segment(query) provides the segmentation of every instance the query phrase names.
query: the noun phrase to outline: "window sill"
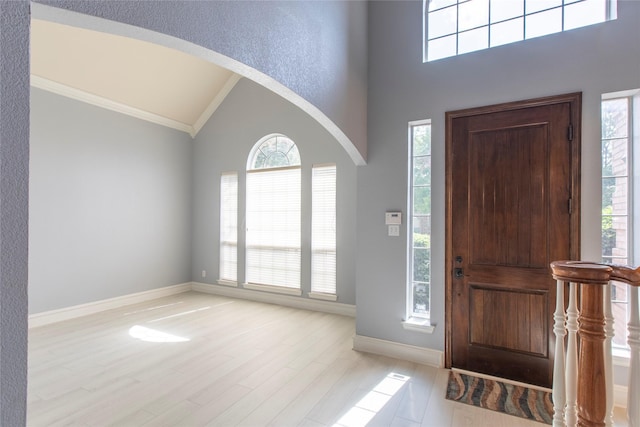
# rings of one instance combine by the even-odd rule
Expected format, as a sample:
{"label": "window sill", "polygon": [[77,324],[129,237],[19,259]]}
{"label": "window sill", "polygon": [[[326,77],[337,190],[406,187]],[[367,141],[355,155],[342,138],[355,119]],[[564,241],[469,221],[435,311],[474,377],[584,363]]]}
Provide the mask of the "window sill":
{"label": "window sill", "polygon": [[247,289],[260,291],[274,293],[289,295],[300,296],[302,295],[302,291],[300,289],[277,286],[258,284],[248,283],[244,283],[243,288]]}
{"label": "window sill", "polygon": [[430,319],[410,317],[410,318],[402,322],[403,327],[404,329],[422,333],[432,334],[435,330],[435,325],[431,325]]}
{"label": "window sill", "polygon": [[309,298],[317,299],[322,300],[329,301],[333,301],[333,302],[337,301],[337,295],[333,294],[323,293],[313,292],[309,292],[308,294]]}
{"label": "window sill", "polygon": [[225,280],[223,279],[218,279],[217,282],[218,285],[226,286],[231,287],[238,287],[238,283],[234,281]]}

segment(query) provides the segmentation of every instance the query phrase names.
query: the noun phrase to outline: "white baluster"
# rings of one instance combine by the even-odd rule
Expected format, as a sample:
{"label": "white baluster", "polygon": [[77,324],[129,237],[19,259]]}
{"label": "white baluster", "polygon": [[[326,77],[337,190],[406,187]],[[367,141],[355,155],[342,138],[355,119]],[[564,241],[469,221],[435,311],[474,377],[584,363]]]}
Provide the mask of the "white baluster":
{"label": "white baluster", "polygon": [[564,416],[565,410],[565,361],[564,338],[566,334],[565,327],[564,296],[564,282],[560,280],[557,281],[556,304],[556,308],[554,314],[554,333],[556,338],[553,385],[553,398],[554,408],[553,427],[567,427]]}
{"label": "white baluster", "polygon": [[638,287],[628,285],[629,299],[630,319],[628,325],[628,342],[631,350],[630,355],[628,398],[627,408],[629,423],[629,427],[640,427],[640,320],[639,297]]}
{"label": "white baluster", "polygon": [[616,285],[610,281],[608,286],[605,286],[604,297],[605,334],[604,353],[605,372],[606,392],[606,402],[605,423],[607,427],[613,426],[614,391],[613,370],[612,341],[614,333],[614,320],[612,312],[612,301],[611,297],[612,293],[612,286]]}
{"label": "white baluster", "polygon": [[577,395],[578,351],[577,340],[578,322],[577,295],[577,290],[578,284],[570,283],[569,304],[567,311],[567,325],[568,337],[566,361],[566,421],[568,426],[577,426]]}

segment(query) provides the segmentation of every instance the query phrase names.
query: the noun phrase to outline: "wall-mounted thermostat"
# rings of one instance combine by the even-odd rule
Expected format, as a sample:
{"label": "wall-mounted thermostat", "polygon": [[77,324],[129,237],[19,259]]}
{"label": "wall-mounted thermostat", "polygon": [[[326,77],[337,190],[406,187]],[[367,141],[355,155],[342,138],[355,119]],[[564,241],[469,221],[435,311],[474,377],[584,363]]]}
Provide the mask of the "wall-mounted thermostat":
{"label": "wall-mounted thermostat", "polygon": [[401,223],[401,219],[402,215],[401,212],[386,212],[385,215],[385,224],[388,225],[400,225]]}

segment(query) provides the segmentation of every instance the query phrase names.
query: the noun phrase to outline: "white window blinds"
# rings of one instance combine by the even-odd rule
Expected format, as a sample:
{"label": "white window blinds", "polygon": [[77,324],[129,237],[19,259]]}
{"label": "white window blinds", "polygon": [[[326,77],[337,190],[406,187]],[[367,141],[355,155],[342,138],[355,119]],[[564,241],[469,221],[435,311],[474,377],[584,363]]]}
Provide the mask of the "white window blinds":
{"label": "white window blinds", "polygon": [[246,243],[246,282],[251,283],[300,289],[301,241],[301,172],[300,167],[261,169],[247,171],[247,193],[246,220],[247,224]]}
{"label": "white window blinds", "polygon": [[312,170],[312,248],[311,259],[312,263],[311,274],[311,289],[312,293],[336,294],[336,164],[328,165],[314,166]]}
{"label": "white window blinds", "polygon": [[220,280],[237,282],[237,237],[238,177],[237,173],[226,173],[221,176],[220,191],[220,255],[219,276]]}

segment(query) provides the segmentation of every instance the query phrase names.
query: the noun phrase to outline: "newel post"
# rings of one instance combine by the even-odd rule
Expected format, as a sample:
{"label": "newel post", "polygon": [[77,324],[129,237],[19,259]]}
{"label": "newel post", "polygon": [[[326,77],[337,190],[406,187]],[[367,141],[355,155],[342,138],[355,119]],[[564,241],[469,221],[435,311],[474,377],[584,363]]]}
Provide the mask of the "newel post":
{"label": "newel post", "polygon": [[[604,348],[605,342],[605,322],[603,298],[610,280],[612,268],[608,266],[575,261],[556,261],[551,264],[554,279],[560,282],[578,283],[580,287],[580,304],[578,322],[578,335],[579,339],[577,381],[577,425],[583,427],[604,427],[607,407],[606,397],[607,393],[606,385]],[[570,384],[575,383],[576,379],[567,377],[565,383]],[[567,374],[575,375],[568,370]],[[562,353],[555,356],[562,357]],[[554,389],[554,394],[559,391]]]}

